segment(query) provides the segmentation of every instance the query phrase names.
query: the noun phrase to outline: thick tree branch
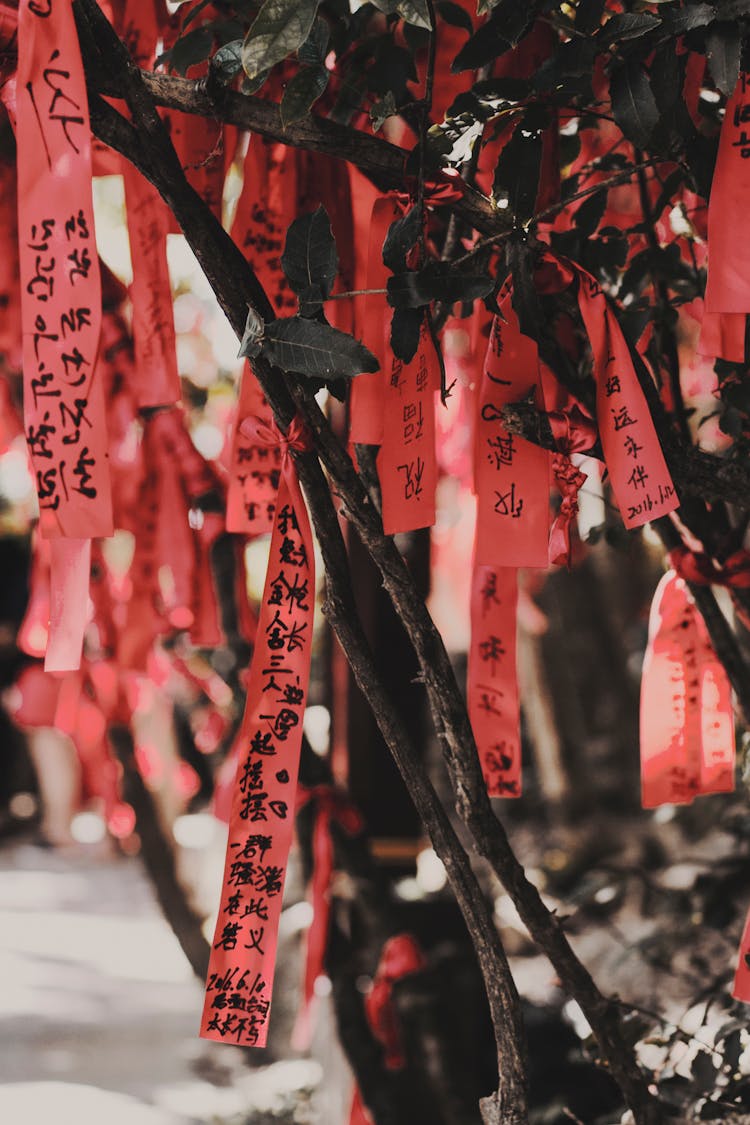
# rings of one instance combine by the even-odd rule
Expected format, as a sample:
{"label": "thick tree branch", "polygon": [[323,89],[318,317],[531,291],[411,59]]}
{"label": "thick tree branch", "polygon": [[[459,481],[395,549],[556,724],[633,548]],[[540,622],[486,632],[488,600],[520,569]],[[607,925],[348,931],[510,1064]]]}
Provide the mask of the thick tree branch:
{"label": "thick tree branch", "polygon": [[[566,990],[579,1002],[639,1125],[655,1125],[662,1117],[622,1033],[617,1008],[602,995],[568,943],[557,919],[546,909],[536,888],[527,879],[489,802],[466,709],[442,640],[392,540],[384,536],[381,522],[345,450],[335,438],[325,418],[294,377],[284,377],[261,360],[254,368],[279,424],[285,429],[294,413],[286,386],[291,388],[315,435],[317,450],[350,519],[381,572],[385,586],[417,652],[461,816],[474,837],[479,852],[488,859],[511,895],[538,946],[549,956]],[[246,261],[174,165],[173,152],[166,161],[161,148],[170,142],[150,132],[152,117],[147,112],[145,136],[141,138],[140,105],[147,92],[133,67],[127,73],[128,82],[140,87],[130,90],[130,106],[139,129],[137,137],[121,149],[157,186],[173,210],[235,331],[242,334],[248,300],[257,284]],[[332,590],[334,622],[344,648],[396,760],[420,774],[401,735],[400,722],[377,679],[356,619],[348,617],[348,594],[339,588]],[[321,539],[332,553],[326,562],[335,578],[338,573],[339,542],[334,537],[335,514],[315,455],[305,454],[296,457],[300,477]],[[412,794],[422,815],[435,832],[435,843],[462,906],[464,858],[445,849],[450,826],[439,802],[431,809],[431,785],[421,774]],[[116,145],[125,135],[95,100],[94,126],[103,140]],[[487,970],[485,937],[474,933],[482,969]],[[514,1050],[504,1043],[503,1027],[497,1032],[499,1053],[510,1051],[508,1066],[514,1066]],[[77,0],[94,21],[102,17],[93,0]],[[512,1001],[511,987],[499,972],[506,1004]],[[489,982],[490,1003],[498,1003],[496,982]],[[107,41],[108,62],[118,70],[121,64],[112,59],[113,46]],[[512,1088],[520,1092],[523,1083],[516,1077]]]}

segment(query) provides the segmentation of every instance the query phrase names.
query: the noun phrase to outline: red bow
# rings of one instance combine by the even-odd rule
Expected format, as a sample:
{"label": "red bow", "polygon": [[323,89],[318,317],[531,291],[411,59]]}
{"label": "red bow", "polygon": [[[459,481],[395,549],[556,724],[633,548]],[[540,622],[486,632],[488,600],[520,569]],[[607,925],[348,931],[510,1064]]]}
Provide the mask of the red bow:
{"label": "red bow", "polygon": [[383,1045],[385,1066],[389,1069],[401,1069],[406,1063],[401,1037],[396,1008],[393,1002],[393,984],[403,977],[423,970],[426,966],[426,959],[417,941],[412,935],[404,933],[390,938],[383,947],[381,958],[371,989],[365,998],[365,1007],[367,1018],[374,1036]]}

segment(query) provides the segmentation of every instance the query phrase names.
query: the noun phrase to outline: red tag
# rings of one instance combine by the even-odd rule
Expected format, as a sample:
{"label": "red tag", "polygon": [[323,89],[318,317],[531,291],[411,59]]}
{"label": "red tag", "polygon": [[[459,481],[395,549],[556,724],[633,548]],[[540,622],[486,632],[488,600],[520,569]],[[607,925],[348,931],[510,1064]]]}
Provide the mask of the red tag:
{"label": "red tag", "polygon": [[295,152],[286,146],[268,141],[256,134],[251,136],[244,164],[244,181],[231,229],[232,238],[248,259],[278,314],[289,315],[297,312],[297,300],[286,280],[281,264],[287,230],[297,216],[296,205],[297,194]]}
{"label": "red tag", "polygon": [[91,149],[86,87],[70,0],[42,4],[23,0],[19,10],[18,127],[19,224],[24,372],[24,418],[40,504],[42,535],[81,538],[112,535],[113,530],[103,396],[95,370],[101,319],[101,292],[91,196]]}
{"label": "red tag", "polygon": [[390,363],[385,373],[384,413],[389,422],[384,427],[378,463],[381,486],[384,532],[389,535],[432,526],[436,520],[435,493],[437,482],[437,467],[435,437],[435,381],[432,368],[434,355],[427,331],[423,326],[417,353],[408,365],[391,354]]}
{"label": "red tag", "polygon": [[271,413],[250,367],[246,363],[242,374],[235,420],[232,432],[226,519],[226,531],[255,536],[271,532],[274,521],[274,514],[279,483],[282,457],[280,447],[255,442],[251,435],[242,432],[242,423],[246,418],[259,417],[270,424]]}
{"label": "red tag", "polygon": [[362,340],[380,362],[380,371],[360,374],[352,383],[350,406],[350,439],[351,443],[381,445],[383,439],[383,425],[385,402],[385,381],[393,359],[389,341],[390,311],[385,295],[368,291],[385,288],[390,273],[382,260],[382,250],[390,225],[403,215],[403,209],[393,196],[383,196],[376,199],[373,205],[369,228],[365,288],[368,292],[360,299]]}
{"label": "red tag", "polygon": [[635,372],[631,355],[619,325],[598,283],[584,271],[578,270],[579,285],[578,298],[581,314],[591,343],[596,387],[596,405],[599,434],[612,486],[625,527],[634,528],[675,510],[680,504],[657,437],[646,401]]}
{"label": "red tag", "polygon": [[738,962],[731,995],[736,999],[750,1004],[750,910],[748,912],[740,945],[738,957]]}
{"label": "red tag", "polygon": [[734,726],[729,681],[713,650],[706,630],[683,580],[670,570],[662,579],[654,596],[649,625],[649,639],[642,672],[640,723],[642,802],[647,809],[667,803],[690,804],[696,795],[732,791],[734,787]]}
{"label": "red tag", "polygon": [[[287,445],[284,456],[267,574],[249,679],[245,713],[242,726],[220,907],[211,951],[201,1031],[202,1037],[242,1046],[265,1046],[286,866],[293,833],[296,782],[310,665],[315,589],[313,544],[307,513]],[[261,422],[256,428],[255,439],[279,443],[279,436]],[[286,443],[296,442],[291,431]]]}
{"label": "red tag", "polygon": [[747,217],[750,206],[750,93],[748,89],[748,74],[742,73],[726,107],[708,207],[708,273],[705,297],[705,308],[708,313],[750,313],[750,267],[741,248],[748,225]]}
{"label": "red tag", "polygon": [[538,353],[536,343],[522,334],[509,297],[500,303],[505,321],[495,316],[488,346],[477,405],[475,479],[477,503],[476,562],[481,565],[511,567],[525,566],[546,567],[548,562],[549,513],[549,453],[518,436],[509,434],[501,424],[502,407],[534,394],[541,408]]}
{"label": "red tag", "polygon": [[516,668],[517,571],[512,568],[498,568],[476,565],[473,574],[471,601],[471,642],[468,660],[467,692],[469,713],[489,796],[515,797],[521,794],[520,712]]}

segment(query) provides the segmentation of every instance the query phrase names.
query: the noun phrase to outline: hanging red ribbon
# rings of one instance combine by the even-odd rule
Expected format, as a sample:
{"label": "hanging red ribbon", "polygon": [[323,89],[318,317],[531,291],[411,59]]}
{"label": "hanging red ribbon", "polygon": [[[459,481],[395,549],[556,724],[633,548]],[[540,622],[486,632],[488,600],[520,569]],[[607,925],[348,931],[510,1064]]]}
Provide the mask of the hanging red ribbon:
{"label": "hanging red ribbon", "polygon": [[[112,535],[113,528],[103,395],[96,369],[101,319],[101,287],[95,241],[91,192],[91,144],[86,86],[70,0],[46,4],[23,0],[19,9],[18,107],[17,114],[19,228],[24,378],[24,422],[39,498],[41,535],[79,540]],[[61,670],[79,667],[86,615],[80,613],[80,592],[88,580],[85,550],[56,549],[52,558],[53,617],[50,643],[52,664]],[[63,597],[63,583],[78,593],[75,601]],[[74,583],[71,571],[74,555],[79,571]]]}
{"label": "hanging red ribbon", "polygon": [[732,989],[732,996],[736,999],[750,1004],[750,911],[749,909],[746,919],[738,953],[738,961]]}
{"label": "hanging red ribbon", "polygon": [[750,310],[750,272],[745,255],[737,251],[748,228],[747,216],[750,205],[750,185],[748,175],[750,156],[750,95],[748,91],[748,74],[742,73],[726,107],[708,206],[708,273],[705,297],[704,323],[698,350],[703,354],[715,355],[738,362],[744,362],[745,316]]}
{"label": "hanging red ribbon", "polygon": [[548,561],[550,454],[545,450],[507,431],[502,424],[502,407],[533,395],[541,409],[538,350],[535,342],[521,333],[510,295],[507,291],[500,303],[501,315],[494,318],[478,396],[475,435],[475,487],[477,501],[476,564],[505,567],[531,566],[546,567]]}
{"label": "hanging red ribbon", "polygon": [[596,410],[599,435],[614,494],[625,526],[635,528],[675,510],[680,504],[662,452],[645,397],[634,369],[632,357],[617,320],[598,283],[591,275],[575,266],[578,277],[578,302],[593,353],[593,372],[596,385]]}
{"label": "hanging red ribbon", "polygon": [[271,421],[271,413],[250,366],[246,363],[242,374],[230,446],[229,477],[227,492],[226,529],[231,532],[241,533],[252,537],[271,532],[281,469],[281,451],[279,447],[257,442],[243,430],[242,423],[246,418],[259,417],[269,425]]}
{"label": "hanging red ribbon", "polygon": [[290,451],[308,448],[304,426],[295,418],[286,435],[259,419],[245,419],[242,430],[255,441],[282,446],[281,477],[264,592],[249,679],[231,813],[221,900],[209,966],[200,1036],[243,1046],[265,1046],[283,888],[293,829],[296,781],[310,666],[315,588],[312,533]]}
{"label": "hanging red ribbon", "polygon": [[411,934],[403,933],[388,939],[383,947],[379,964],[371,987],[365,998],[365,1010],[371,1030],[384,1049],[384,1061],[386,1068],[393,1070],[402,1068],[406,1064],[398,1014],[393,997],[393,987],[396,981],[425,969],[426,959],[417,940]]}
{"label": "hanging red ribbon", "polygon": [[578,493],[588,477],[571,462],[571,455],[589,450],[596,441],[596,428],[592,420],[585,415],[577,405],[561,413],[552,412],[547,415],[558,450],[552,457],[552,467],[556,484],[562,496],[560,508],[551,528],[549,543],[549,562],[554,565],[571,565],[572,550],[571,543],[571,529],[578,512]]}
{"label": "hanging red ribbon", "polygon": [[734,787],[734,728],[730,687],[725,671],[715,655],[706,630],[682,578],[671,569],[662,579],[654,596],[649,625],[649,638],[642,671],[640,723],[642,801],[644,807],[651,808],[666,803],[690,803],[696,795],[732,791]]}
{"label": "hanging red ribbon", "polygon": [[516,569],[507,567],[474,566],[471,596],[471,642],[468,660],[467,681],[468,710],[489,795],[495,797],[516,797],[521,795],[520,707],[516,671],[516,621],[518,590]]}
{"label": "hanging red ribbon", "polygon": [[331,885],[334,868],[334,844],[331,827],[335,823],[351,836],[361,833],[364,827],[363,817],[345,795],[329,786],[321,785],[298,793],[297,812],[310,802],[315,805],[312,839],[312,874],[309,891],[313,910],[313,918],[307,934],[302,1003],[292,1037],[292,1044],[297,1051],[309,1049],[313,1026],[313,1009],[316,979],[324,974],[324,964],[329,932],[331,899]]}

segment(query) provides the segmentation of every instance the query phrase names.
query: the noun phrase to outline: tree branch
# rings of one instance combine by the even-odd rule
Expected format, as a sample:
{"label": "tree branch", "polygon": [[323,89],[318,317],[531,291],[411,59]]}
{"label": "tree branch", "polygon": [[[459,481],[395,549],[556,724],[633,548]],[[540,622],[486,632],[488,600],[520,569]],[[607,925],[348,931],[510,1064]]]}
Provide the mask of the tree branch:
{"label": "tree branch", "polygon": [[[490,806],[466,709],[443,642],[392,539],[385,537],[380,520],[346,452],[334,436],[323,414],[294,377],[285,377],[261,360],[255,362],[255,372],[280,426],[286,429],[294,413],[288,387],[314,433],[318,452],[351,521],[382,574],[385,586],[417,653],[456,798],[458,811],[474,838],[478,851],[491,863],[540,948],[549,956],[566,990],[578,1001],[639,1125],[657,1125],[662,1116],[622,1032],[617,1009],[600,991],[569,945],[557,919],[545,908],[538,891],[528,880]],[[174,160],[154,151],[154,137],[148,135],[143,145],[140,132],[119,150],[150,177],[172,208],[234,329],[243,334],[247,302],[257,283],[247,262],[184,178],[174,170]],[[434,791],[412,756],[398,719],[377,678],[356,617],[349,618],[348,592],[336,586],[329,595],[335,628],[374,714],[425,821],[435,833],[434,841],[463,910],[476,909],[476,902],[464,903],[465,854],[452,854],[452,829],[439,802],[432,808]],[[500,1055],[508,1061],[500,1067],[506,1084],[499,1094],[502,1102],[509,1087],[520,1098],[524,1083],[518,1073],[517,1045],[505,1043],[507,1010],[514,1028],[513,985],[505,976],[498,950],[499,941],[492,925],[492,934],[471,930],[486,983],[488,954],[501,969],[487,984]],[[304,453],[295,459],[321,543],[332,553],[325,561],[330,575],[338,576],[340,530],[316,456]],[[125,136],[94,99],[97,113],[91,120],[104,141],[115,144]],[[146,86],[131,65],[126,81],[141,84],[131,103],[139,110]],[[94,0],[76,0],[96,25],[102,18]],[[118,68],[111,43],[106,42],[108,65]],[[497,1120],[496,1107],[487,1106],[488,1121]],[[158,146],[172,146],[165,135]]]}

